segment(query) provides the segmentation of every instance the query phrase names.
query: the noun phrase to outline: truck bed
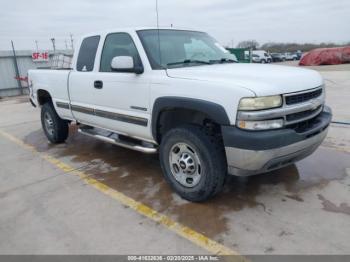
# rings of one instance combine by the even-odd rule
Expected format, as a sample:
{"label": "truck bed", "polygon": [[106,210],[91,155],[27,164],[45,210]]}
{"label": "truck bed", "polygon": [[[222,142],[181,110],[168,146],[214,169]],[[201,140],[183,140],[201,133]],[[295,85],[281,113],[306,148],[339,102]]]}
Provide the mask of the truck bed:
{"label": "truck bed", "polygon": [[38,103],[37,98],[37,94],[39,89],[45,90],[50,93],[55,100],[69,101],[68,93],[67,91],[69,75],[72,70],[66,70],[39,69],[35,70],[29,70],[28,75],[29,80],[32,87],[30,91],[30,95],[33,101],[37,105]]}

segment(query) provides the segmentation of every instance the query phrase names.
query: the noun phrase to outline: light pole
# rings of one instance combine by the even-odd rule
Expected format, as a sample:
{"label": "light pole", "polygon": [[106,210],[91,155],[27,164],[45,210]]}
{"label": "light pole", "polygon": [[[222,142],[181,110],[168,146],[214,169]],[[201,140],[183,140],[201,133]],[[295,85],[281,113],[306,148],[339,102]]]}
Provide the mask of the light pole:
{"label": "light pole", "polygon": [[55,39],[56,38],[51,38],[52,43],[53,47],[54,53],[56,52]]}

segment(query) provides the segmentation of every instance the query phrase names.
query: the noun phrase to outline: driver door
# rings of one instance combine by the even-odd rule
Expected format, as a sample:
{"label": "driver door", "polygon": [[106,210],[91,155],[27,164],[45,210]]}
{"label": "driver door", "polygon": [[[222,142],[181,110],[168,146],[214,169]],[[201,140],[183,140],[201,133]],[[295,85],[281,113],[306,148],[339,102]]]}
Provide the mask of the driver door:
{"label": "driver door", "polygon": [[147,139],[150,134],[149,127],[150,123],[149,92],[150,81],[146,74],[136,74],[132,72],[116,72],[112,70],[111,65],[112,59],[117,56],[129,56],[133,57],[134,63],[142,66],[141,60],[135,45],[130,35],[126,33],[111,33],[106,36],[103,45],[101,53],[100,65],[95,66],[95,70],[89,74],[86,79],[86,86],[78,85],[73,76],[71,84],[72,88],[71,96],[73,101],[77,101],[79,96],[83,93],[87,93],[90,95],[84,95],[85,99],[84,104],[88,105],[94,110],[94,114],[88,117],[91,126],[92,125],[119,133],[140,138]]}

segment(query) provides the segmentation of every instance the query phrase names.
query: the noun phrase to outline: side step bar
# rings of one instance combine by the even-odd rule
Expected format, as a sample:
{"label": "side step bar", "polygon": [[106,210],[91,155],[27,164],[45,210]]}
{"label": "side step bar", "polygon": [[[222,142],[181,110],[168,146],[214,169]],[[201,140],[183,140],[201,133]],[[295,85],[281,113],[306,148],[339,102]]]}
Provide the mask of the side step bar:
{"label": "side step bar", "polygon": [[133,138],[129,138],[122,135],[101,129],[88,126],[82,126],[82,127],[78,129],[78,132],[85,135],[113,144],[119,146],[133,150],[149,154],[157,153],[158,149],[157,149],[156,145],[155,145],[151,143],[139,140]]}

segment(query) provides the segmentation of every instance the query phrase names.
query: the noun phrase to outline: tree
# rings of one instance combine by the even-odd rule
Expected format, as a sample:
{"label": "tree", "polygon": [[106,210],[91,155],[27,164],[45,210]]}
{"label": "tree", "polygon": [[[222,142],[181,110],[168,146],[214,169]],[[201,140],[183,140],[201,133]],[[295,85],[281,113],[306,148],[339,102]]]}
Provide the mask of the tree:
{"label": "tree", "polygon": [[258,49],[259,47],[259,43],[255,40],[244,40],[246,41],[242,41],[238,43],[237,48],[250,48],[254,50]]}
{"label": "tree", "polygon": [[313,43],[282,43],[268,42],[270,43],[266,43],[261,46],[261,49],[274,53],[294,52],[298,50],[300,50],[303,52],[307,52],[314,49],[319,48],[327,48],[344,46],[344,44],[326,43],[321,43],[317,44]]}

